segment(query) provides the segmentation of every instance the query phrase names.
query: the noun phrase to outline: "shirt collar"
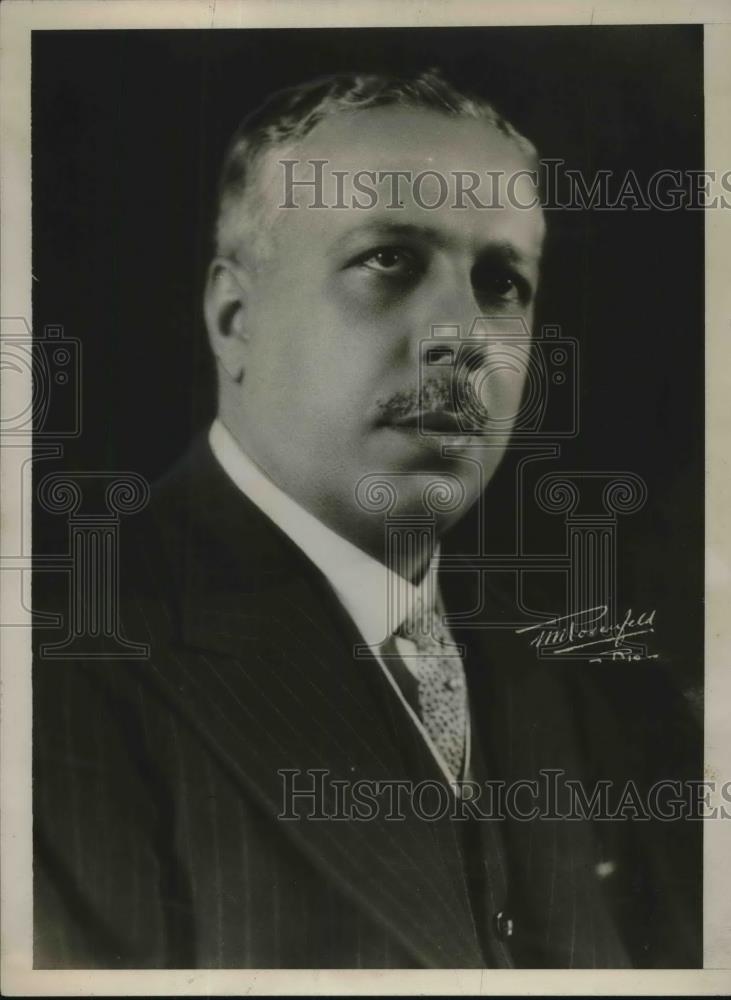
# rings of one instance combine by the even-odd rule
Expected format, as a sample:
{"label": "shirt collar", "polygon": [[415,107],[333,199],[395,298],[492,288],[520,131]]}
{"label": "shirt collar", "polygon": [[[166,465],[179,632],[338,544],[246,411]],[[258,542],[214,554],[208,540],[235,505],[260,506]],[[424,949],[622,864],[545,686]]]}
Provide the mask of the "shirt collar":
{"label": "shirt collar", "polygon": [[437,550],[420,584],[414,585],[329,528],[273,483],[263,470],[252,461],[221,421],[217,418],[210,429],[209,442],[214,455],[233,483],[298,546],[323,574],[350,615],[368,645],[378,646],[402,624],[407,612],[418,598],[426,601],[430,583],[435,585],[439,554]]}

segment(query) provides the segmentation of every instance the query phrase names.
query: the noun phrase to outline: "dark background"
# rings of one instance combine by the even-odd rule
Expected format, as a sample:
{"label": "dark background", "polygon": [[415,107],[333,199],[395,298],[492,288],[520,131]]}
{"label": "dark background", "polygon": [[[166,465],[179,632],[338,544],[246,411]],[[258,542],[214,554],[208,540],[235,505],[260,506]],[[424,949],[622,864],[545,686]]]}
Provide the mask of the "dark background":
{"label": "dark background", "polygon": [[[603,168],[621,177],[631,168],[642,182],[658,169],[703,169],[702,27],[698,26],[609,27],[199,31],[33,32],[32,62],[34,330],[54,322],[82,341],[83,434],[66,443],[62,469],[134,470],[153,480],[184,450],[189,439],[214,413],[213,373],[202,320],[201,291],[208,255],[213,193],[223,152],[237,121],[274,89],[338,70],[406,71],[438,66],[456,83],[489,96],[540,151],[590,175]],[[702,678],[703,512],[703,215],[696,211],[589,211],[549,213],[549,234],[537,322],[557,324],[580,343],[581,434],[563,445],[554,469],[633,471],[645,479],[650,497],[642,512],[620,520],[620,607],[658,608],[657,644],[670,651],[687,684]],[[488,492],[489,543],[495,551],[512,546],[513,464],[508,459]],[[546,551],[563,546],[561,521],[554,518],[542,541]],[[62,545],[48,522],[38,524],[37,544]]]}

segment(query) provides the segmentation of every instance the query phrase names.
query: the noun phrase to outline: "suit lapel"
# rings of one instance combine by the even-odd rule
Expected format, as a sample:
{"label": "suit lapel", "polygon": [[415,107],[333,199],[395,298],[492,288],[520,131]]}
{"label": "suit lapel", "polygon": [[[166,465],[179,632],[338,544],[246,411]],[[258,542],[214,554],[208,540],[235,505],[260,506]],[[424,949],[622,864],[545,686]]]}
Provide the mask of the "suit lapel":
{"label": "suit lapel", "polygon": [[391,932],[424,966],[471,967],[484,965],[464,883],[462,860],[453,823],[418,819],[404,799],[403,819],[387,819],[383,793],[373,819],[281,819],[286,772],[297,772],[290,780],[299,788],[313,788],[310,771],[324,771],[324,801],[317,803],[326,816],[338,815],[334,781],[350,788],[355,781],[382,783],[440,778],[375,660],[354,660],[352,650],[360,638],[317,570],[275,527],[234,488],[210,454],[200,447],[191,471],[172,478],[157,509],[159,524],[180,560],[179,644],[172,654],[154,664],[156,682],[231,774],[277,820],[283,833],[329,878]]}

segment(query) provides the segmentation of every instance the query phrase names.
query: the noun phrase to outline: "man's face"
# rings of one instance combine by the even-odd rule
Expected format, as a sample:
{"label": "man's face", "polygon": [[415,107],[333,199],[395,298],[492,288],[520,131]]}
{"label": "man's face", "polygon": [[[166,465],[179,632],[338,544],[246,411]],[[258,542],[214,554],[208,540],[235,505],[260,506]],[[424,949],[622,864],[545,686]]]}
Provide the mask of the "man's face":
{"label": "man's face", "polygon": [[[318,125],[293,153],[274,154],[267,169],[267,196],[279,206],[285,199],[283,158],[296,159],[295,180],[315,175],[309,160],[325,159],[323,198],[328,207],[339,202],[334,171],[343,171],[345,208],[311,208],[314,192],[302,187],[294,189],[295,208],[272,210],[271,252],[250,280],[245,308],[244,378],[237,388],[238,433],[246,450],[280,487],[342,533],[356,536],[359,522],[366,533],[373,518],[355,497],[362,478],[378,474],[395,488],[399,512],[422,513],[424,487],[436,479],[460,482],[465,497],[445,520],[455,520],[473,502],[500,462],[522,393],[525,365],[495,363],[499,333],[508,327],[507,317],[522,318],[530,329],[544,226],[540,207],[524,209],[504,203],[502,208],[483,209],[464,196],[456,208],[454,172],[476,171],[484,181],[476,192],[482,203],[491,201],[486,171],[502,171],[505,178],[531,167],[515,143],[484,123],[431,112],[390,107],[336,116]],[[463,344],[478,317],[491,317],[475,342],[479,363],[470,368],[485,415],[477,433],[462,433],[451,388],[455,376],[445,349]],[[377,204],[367,208],[352,207],[353,175],[360,171],[438,171],[449,184],[449,195],[435,210],[424,207],[440,200],[437,180],[427,177],[415,197],[411,182],[400,181],[400,207],[394,207],[391,180],[377,184]],[[514,188],[515,200],[527,205],[536,198],[532,182],[524,175]],[[450,326],[459,340],[432,335],[435,326]],[[374,199],[360,195],[361,204]]]}

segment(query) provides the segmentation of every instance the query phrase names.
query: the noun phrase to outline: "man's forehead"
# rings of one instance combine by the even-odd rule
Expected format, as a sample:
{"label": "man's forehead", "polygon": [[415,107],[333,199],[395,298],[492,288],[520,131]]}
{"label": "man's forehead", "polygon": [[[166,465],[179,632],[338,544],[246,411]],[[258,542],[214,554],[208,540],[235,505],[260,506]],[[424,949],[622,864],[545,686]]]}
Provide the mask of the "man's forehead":
{"label": "man's forehead", "polygon": [[[317,230],[319,238],[330,245],[377,228],[411,227],[425,236],[430,229],[436,239],[478,245],[485,242],[512,243],[527,261],[539,258],[544,231],[543,215],[538,202],[533,162],[516,141],[485,121],[423,109],[390,106],[334,115],[317,125],[306,137],[289,147],[272,149],[261,178],[268,203],[277,205],[275,229],[283,223],[289,234]],[[319,199],[320,209],[312,207]]]}

